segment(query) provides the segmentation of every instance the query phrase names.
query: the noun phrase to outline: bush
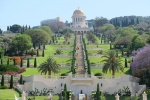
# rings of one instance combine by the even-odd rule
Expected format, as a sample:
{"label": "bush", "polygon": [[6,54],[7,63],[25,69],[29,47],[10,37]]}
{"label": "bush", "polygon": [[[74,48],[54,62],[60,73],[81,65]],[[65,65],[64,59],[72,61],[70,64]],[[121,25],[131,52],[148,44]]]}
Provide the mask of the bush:
{"label": "bush", "polygon": [[18,73],[22,73],[26,71],[25,68],[18,68]]}
{"label": "bush", "polygon": [[4,85],[5,86],[0,86],[0,89],[8,89],[8,87]]}
{"label": "bush", "polygon": [[66,73],[62,73],[61,76],[68,76],[68,74]]}
{"label": "bush", "polygon": [[7,71],[16,72],[18,71],[18,67],[13,65],[2,65],[4,64],[0,65],[0,73],[7,72]]}
{"label": "bush", "polygon": [[102,73],[96,73],[95,76],[102,76]]}
{"label": "bush", "polygon": [[103,54],[103,51],[102,50],[98,50],[97,54]]}

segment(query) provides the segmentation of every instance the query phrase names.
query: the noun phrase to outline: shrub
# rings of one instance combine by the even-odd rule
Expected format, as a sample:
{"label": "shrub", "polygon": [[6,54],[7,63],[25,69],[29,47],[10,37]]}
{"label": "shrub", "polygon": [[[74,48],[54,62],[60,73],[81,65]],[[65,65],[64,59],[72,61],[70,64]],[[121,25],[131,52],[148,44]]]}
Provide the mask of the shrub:
{"label": "shrub", "polygon": [[8,88],[5,84],[4,86],[0,86],[0,89],[8,89]]}
{"label": "shrub", "polygon": [[13,65],[2,65],[4,64],[0,65],[0,73],[3,73],[9,71],[13,72],[17,72],[18,71],[18,67]]}
{"label": "shrub", "polygon": [[68,74],[66,73],[62,73],[61,76],[68,76]]}
{"label": "shrub", "polygon": [[21,60],[19,56],[14,56],[10,59],[15,59],[16,62],[14,62],[18,65],[20,65]]}
{"label": "shrub", "polygon": [[55,53],[56,54],[62,54],[64,52],[62,50],[58,49],[57,49]]}
{"label": "shrub", "polygon": [[97,54],[103,54],[103,51],[102,50],[98,50]]}
{"label": "shrub", "polygon": [[102,76],[102,73],[96,73],[95,76]]}
{"label": "shrub", "polygon": [[25,68],[18,68],[18,73],[22,73],[26,71]]}

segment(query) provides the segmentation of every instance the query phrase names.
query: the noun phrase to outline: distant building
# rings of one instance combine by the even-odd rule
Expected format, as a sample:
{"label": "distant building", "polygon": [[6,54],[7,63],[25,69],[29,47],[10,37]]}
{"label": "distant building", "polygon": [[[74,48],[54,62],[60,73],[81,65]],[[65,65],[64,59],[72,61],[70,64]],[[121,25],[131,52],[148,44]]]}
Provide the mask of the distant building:
{"label": "distant building", "polygon": [[92,19],[90,20],[86,20],[88,24],[88,27],[93,27],[94,25],[94,21],[96,20]]}
{"label": "distant building", "polygon": [[73,12],[72,19],[72,23],[70,23],[70,29],[75,33],[87,33],[89,31],[93,31],[93,27],[91,26],[90,28],[88,25],[88,21],[86,21],[86,17],[82,10],[80,10],[79,8]]}
{"label": "distant building", "polygon": [[49,19],[41,21],[41,26],[49,25],[54,22],[63,22],[63,20],[59,17],[53,19]]}
{"label": "distant building", "polygon": [[10,31],[5,31],[1,34],[8,37],[14,37],[18,34],[16,33],[14,33]]}

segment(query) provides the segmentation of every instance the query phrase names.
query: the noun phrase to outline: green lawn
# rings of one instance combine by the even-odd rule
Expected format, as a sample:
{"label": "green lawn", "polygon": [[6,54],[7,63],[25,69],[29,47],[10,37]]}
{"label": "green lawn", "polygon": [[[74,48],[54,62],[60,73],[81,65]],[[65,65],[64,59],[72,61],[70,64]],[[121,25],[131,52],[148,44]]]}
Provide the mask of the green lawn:
{"label": "green lawn", "polygon": [[[19,97],[19,95],[15,90],[11,89],[2,89],[4,90],[0,89],[0,100],[10,100],[8,99],[13,100],[15,99],[15,96],[13,95],[15,95],[21,99],[21,97]],[[48,96],[37,96],[36,95],[35,100],[41,100],[48,99]],[[53,95],[53,100],[59,100],[59,97],[57,95]],[[27,97],[30,98],[34,98],[32,97]]]}
{"label": "green lawn", "polygon": [[13,99],[14,100],[15,98],[14,93],[18,98],[19,96],[19,94],[15,91],[12,89],[0,89],[0,100],[9,99]]}
{"label": "green lawn", "polygon": [[[103,69],[91,69],[91,72],[95,75],[97,73],[101,73],[105,78],[105,76],[112,77],[112,74],[109,70],[107,74],[103,73],[102,70]],[[124,72],[122,72],[120,71],[115,73],[116,78],[117,77],[123,75],[129,75],[130,73],[129,68],[124,68]]]}
{"label": "green lawn", "polygon": [[[41,75],[41,73],[37,71],[39,70],[36,68],[26,68],[26,71],[21,74],[24,76],[37,75]],[[61,72],[57,74],[60,75],[60,73],[67,73],[71,70],[69,69],[62,69],[59,71]],[[53,73],[52,73],[52,75],[57,75]]]}

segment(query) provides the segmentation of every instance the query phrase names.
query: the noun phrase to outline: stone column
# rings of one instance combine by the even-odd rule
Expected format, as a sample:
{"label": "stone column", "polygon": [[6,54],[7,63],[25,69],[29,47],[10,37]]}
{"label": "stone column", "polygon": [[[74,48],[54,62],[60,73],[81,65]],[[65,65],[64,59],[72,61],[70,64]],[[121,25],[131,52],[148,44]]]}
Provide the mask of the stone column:
{"label": "stone column", "polygon": [[121,97],[117,94],[116,93],[115,100],[119,100],[119,97]]}
{"label": "stone column", "polygon": [[26,94],[24,90],[22,93],[22,100],[26,100]]}
{"label": "stone column", "polygon": [[147,94],[145,92],[141,95],[143,96],[143,100],[147,100]]}

